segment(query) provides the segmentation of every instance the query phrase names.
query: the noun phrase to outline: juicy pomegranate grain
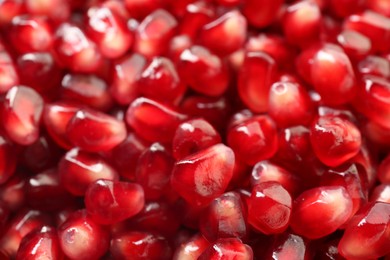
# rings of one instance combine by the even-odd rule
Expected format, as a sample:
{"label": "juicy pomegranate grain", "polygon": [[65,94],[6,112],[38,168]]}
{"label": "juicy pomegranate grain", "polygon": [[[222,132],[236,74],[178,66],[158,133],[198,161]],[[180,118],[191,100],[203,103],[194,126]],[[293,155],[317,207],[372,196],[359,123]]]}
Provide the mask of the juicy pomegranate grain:
{"label": "juicy pomegranate grain", "polygon": [[390,203],[390,184],[380,184],[374,188],[371,194],[370,201],[377,202],[381,202]]}
{"label": "juicy pomegranate grain", "polygon": [[265,254],[271,259],[274,258],[282,260],[295,259],[302,259],[307,260],[312,258],[310,254],[310,247],[308,241],[298,235],[290,233],[284,233],[277,236]]}
{"label": "juicy pomegranate grain", "polygon": [[0,3],[0,25],[9,24],[12,20],[15,17],[22,14],[25,10],[24,1],[20,0],[5,0]]}
{"label": "juicy pomegranate grain", "polygon": [[9,179],[6,183],[2,184],[0,191],[0,197],[1,199],[11,211],[17,211],[25,204],[26,200],[25,190],[26,182],[26,176],[17,172]]}
{"label": "juicy pomegranate grain", "polygon": [[366,57],[358,63],[358,70],[360,74],[367,75],[365,74],[377,76],[385,78],[390,78],[390,61],[385,59],[385,58],[378,56],[371,55]]}
{"label": "juicy pomegranate grain", "polygon": [[242,243],[239,239],[235,238],[226,238],[224,239],[218,239],[215,243],[210,245],[198,258],[200,260],[217,260],[228,259],[245,260],[249,260],[253,259],[253,252],[251,248],[247,245]]}
{"label": "juicy pomegranate grain", "polygon": [[[181,160],[177,161],[174,167],[171,178],[171,186],[188,202],[195,205],[207,205],[215,198],[219,197],[227,187],[229,182],[232,177],[234,164],[234,153],[230,148],[222,144],[217,144],[186,157]],[[213,169],[218,169],[217,173]]]}
{"label": "juicy pomegranate grain", "polygon": [[109,233],[106,228],[95,223],[87,214],[85,210],[79,210],[70,215],[67,220],[58,227],[58,235],[61,248],[65,255],[70,259],[100,259],[108,249],[110,240]]}
{"label": "juicy pomegranate grain", "polygon": [[16,167],[17,160],[15,147],[14,146],[5,136],[1,135],[0,136],[0,185],[3,184],[8,181],[13,174],[14,174]]}
{"label": "juicy pomegranate grain", "polygon": [[16,70],[15,65],[10,55],[4,48],[1,42],[0,43],[0,93],[4,93],[6,92],[14,86],[18,84],[19,84],[19,77]]}
{"label": "juicy pomegranate grain", "polygon": [[196,234],[187,241],[181,244],[176,250],[173,256],[173,260],[196,260],[210,244],[201,234]]}
{"label": "juicy pomegranate grain", "polygon": [[390,236],[388,232],[390,223],[390,204],[381,202],[369,203],[364,209],[354,216],[350,223],[347,227],[338,247],[339,252],[343,257],[353,259],[375,259],[390,253],[390,250],[388,246],[390,242]]}
{"label": "juicy pomegranate grain", "polygon": [[66,129],[66,134],[72,144],[84,150],[93,152],[106,151],[110,150],[125,140],[127,133],[124,122],[120,121],[113,117],[97,111],[88,109],[82,109],[75,113],[75,114],[69,122]]}
{"label": "juicy pomegranate grain", "polygon": [[334,232],[350,218],[353,208],[353,204],[350,196],[345,188],[341,186],[324,186],[316,188],[310,189],[304,192],[294,201],[292,214],[291,217],[291,228],[295,233],[310,239],[315,239],[323,237]]}
{"label": "juicy pomegranate grain", "polygon": [[256,27],[261,28],[267,27],[273,23],[276,19],[282,7],[283,1],[279,0],[274,1],[266,0],[248,0],[243,2],[242,11],[247,19],[249,24]]}
{"label": "juicy pomegranate grain", "polygon": [[39,138],[39,126],[44,104],[42,97],[34,90],[28,87],[22,86],[15,86],[8,91],[3,104],[2,119],[6,133],[12,141],[22,145],[28,145],[33,143]]}
{"label": "juicy pomegranate grain", "polygon": [[332,116],[322,116],[313,121],[310,131],[310,138],[313,149],[318,158],[325,164],[332,167],[340,165],[355,156],[359,151],[361,144],[361,135],[357,127],[349,121],[340,117]]}

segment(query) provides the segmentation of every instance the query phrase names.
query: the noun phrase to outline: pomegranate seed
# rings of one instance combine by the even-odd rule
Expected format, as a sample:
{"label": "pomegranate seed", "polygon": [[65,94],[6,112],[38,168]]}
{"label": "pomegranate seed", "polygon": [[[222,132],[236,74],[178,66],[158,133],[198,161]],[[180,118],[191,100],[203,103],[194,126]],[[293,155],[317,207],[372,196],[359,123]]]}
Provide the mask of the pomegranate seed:
{"label": "pomegranate seed", "polygon": [[55,102],[57,103],[47,104],[46,105],[43,112],[43,121],[49,134],[54,141],[63,148],[68,149],[72,148],[73,146],[66,135],[66,128],[69,122],[76,113],[76,112],[82,108],[78,105],[68,102]]}
{"label": "pomegranate seed", "polygon": [[124,0],[125,4],[127,8],[127,9],[131,16],[139,19],[144,17],[155,10],[162,6],[163,1],[147,0]]}
{"label": "pomegranate seed", "polygon": [[186,119],[186,115],[180,113],[164,105],[149,99],[141,97],[132,102],[126,113],[126,121],[129,126],[131,126],[140,137],[148,141],[155,142],[155,141],[166,142],[171,141],[174,135],[176,129],[180,123]]}
{"label": "pomegranate seed", "polygon": [[366,3],[369,8],[374,11],[382,14],[385,16],[390,17],[390,3],[386,1],[380,0],[368,0],[367,3]]}
{"label": "pomegranate seed", "polygon": [[34,90],[28,87],[22,86],[15,86],[8,91],[4,99],[2,118],[5,131],[12,141],[22,145],[28,145],[33,143],[39,138],[39,125],[44,104],[42,97]]}
{"label": "pomegranate seed", "polygon": [[[188,156],[176,162],[171,178],[171,186],[188,202],[195,205],[205,205],[209,203],[214,199],[220,196],[227,187],[229,182],[232,177],[234,164],[234,153],[230,148],[221,144],[217,144],[194,154]],[[217,173],[212,169],[218,169]]]}
{"label": "pomegranate seed", "polygon": [[53,34],[52,29],[49,24],[47,20],[41,17],[18,16],[12,19],[12,23],[10,29],[9,38],[11,42],[13,47],[20,53],[35,52],[42,52],[50,50],[52,46],[53,42]]}
{"label": "pomegranate seed", "polygon": [[[33,88],[38,92],[45,97],[49,96],[53,96],[53,92],[55,92],[57,87],[61,84],[62,72],[55,62],[53,57],[50,53],[46,52],[34,52],[24,54],[18,57],[16,65],[17,67],[18,73],[20,76],[20,83],[24,85],[29,86]],[[46,84],[42,84],[43,81]]]}
{"label": "pomegranate seed", "polygon": [[344,0],[338,1],[334,0],[330,0],[329,3],[329,7],[331,12],[333,13],[338,17],[343,18],[354,13],[361,11],[363,6],[364,6],[365,2],[364,0]]}
{"label": "pomegranate seed", "polygon": [[305,89],[299,84],[291,82],[275,82],[271,87],[269,95],[269,112],[270,116],[274,119],[277,125],[281,127],[287,127],[297,125],[307,125],[311,120],[314,116],[314,105]]}
{"label": "pomegranate seed", "polygon": [[390,242],[390,235],[385,231],[389,229],[390,221],[390,204],[379,202],[369,204],[357,214],[356,214],[347,227],[342,237],[338,247],[339,252],[343,257],[351,259],[375,259],[390,253],[390,250],[388,246]]}
{"label": "pomegranate seed", "polygon": [[177,159],[182,159],[185,157],[221,142],[221,138],[219,134],[206,120],[202,119],[193,119],[182,123],[178,127],[175,133],[172,144],[173,156]]}
{"label": "pomegranate seed", "polygon": [[186,87],[181,81],[174,65],[171,60],[163,57],[155,57],[145,68],[142,72],[137,82],[138,92],[143,96],[154,100],[159,101],[166,103],[171,103],[176,104],[180,101],[186,90]]}
{"label": "pomegranate seed", "polygon": [[[179,74],[182,80],[191,87],[195,91],[208,96],[219,96],[225,92],[228,86],[229,76],[227,67],[224,61],[204,47],[197,45],[195,45],[190,48],[185,50],[181,53],[178,65]],[[198,76],[193,78],[194,73]]]}
{"label": "pomegranate seed", "polygon": [[66,20],[69,18],[70,14],[70,8],[69,1],[63,0],[52,0],[48,1],[36,0],[26,0],[25,2],[28,12],[35,15],[46,16],[57,22],[61,22]]}
{"label": "pomegranate seed", "polygon": [[8,259],[14,258],[17,252],[23,238],[28,234],[33,231],[42,227],[42,226],[50,224],[50,220],[48,216],[39,211],[26,209],[25,210],[19,211],[17,215],[13,217],[10,223],[8,223],[8,227],[2,236],[0,240],[0,250],[4,252],[11,257]]}
{"label": "pomegranate seed", "polygon": [[301,186],[299,177],[295,175],[283,168],[277,165],[267,161],[259,161],[253,168],[250,181],[252,188],[258,184],[269,182],[278,182],[284,189],[288,191],[289,194],[294,195],[299,191]]}
{"label": "pomegranate seed", "polygon": [[158,9],[152,13],[147,16],[140,24],[137,29],[135,33],[134,51],[139,53],[150,58],[154,56],[160,55],[165,52],[168,48],[169,41],[173,37],[178,23],[174,17],[169,13],[162,9]]}
{"label": "pomegranate seed", "polygon": [[144,193],[142,188],[143,187],[137,184],[107,180],[98,180],[88,185],[85,195],[85,201],[86,209],[88,213],[96,223],[105,224],[105,225],[112,224],[122,221],[135,215],[141,211],[144,205]]}
{"label": "pomegranate seed", "polygon": [[10,89],[14,86],[18,84],[19,84],[19,77],[16,70],[15,66],[9,53],[3,47],[1,41],[0,43],[0,92],[3,93],[7,92]]}
{"label": "pomegranate seed", "polygon": [[89,184],[94,182],[99,179],[103,179],[115,181],[118,180],[118,175],[116,171],[102,159],[99,155],[95,154],[91,154],[81,151],[76,148],[68,151],[59,163],[59,171],[60,181],[67,191],[74,195],[79,196],[84,196]]}
{"label": "pomegranate seed", "polygon": [[70,141],[76,146],[87,151],[95,152],[102,151],[108,151],[122,142],[127,137],[126,128],[124,122],[118,120],[113,117],[97,111],[88,109],[82,109],[75,113],[75,114],[69,122],[67,126],[66,133]]}
{"label": "pomegranate seed", "polygon": [[112,255],[115,259],[129,259],[140,260],[144,259],[157,260],[167,260],[171,259],[171,249],[168,242],[164,237],[144,232],[139,232],[133,231],[131,232],[123,232],[122,234],[114,236],[111,241],[110,251]]}
{"label": "pomegranate seed", "polygon": [[63,259],[63,254],[60,248],[59,242],[56,230],[49,226],[42,226],[39,230],[33,231],[24,237],[21,242],[18,250],[15,259],[19,260],[33,258],[40,259],[38,258]]}
{"label": "pomegranate seed", "polygon": [[122,105],[128,105],[138,97],[138,93],[137,82],[146,64],[146,60],[144,56],[135,53],[129,56],[124,57],[115,63],[114,67],[112,83],[110,87],[110,92],[116,102]]}
{"label": "pomegranate seed", "polygon": [[103,7],[92,7],[88,9],[87,14],[87,18],[86,22],[87,26],[86,31],[91,38],[98,46],[102,54],[103,55],[108,58],[117,58],[121,56],[127,52],[132,44],[134,37],[128,29],[125,20],[111,8],[101,6]]}
{"label": "pomegranate seed", "polygon": [[253,252],[250,246],[242,243],[239,239],[235,238],[226,238],[222,239],[218,239],[215,243],[210,245],[198,258],[198,260],[216,260],[229,259],[244,260],[248,260],[253,259]]}
{"label": "pomegranate seed", "polygon": [[136,179],[137,183],[143,187],[145,194],[145,199],[159,199],[163,194],[169,190],[169,184],[171,172],[174,164],[174,160],[166,148],[159,143],[153,143],[150,147],[143,152],[139,157],[136,168]]}
{"label": "pomegranate seed", "polygon": [[179,62],[181,53],[185,50],[190,48],[192,45],[193,44],[190,38],[186,35],[177,35],[171,39],[168,52],[170,57],[172,61],[176,64]]}
{"label": "pomegranate seed", "polygon": [[173,256],[173,260],[193,260],[197,259],[210,244],[201,234],[196,234],[187,241],[181,244],[176,250]]}
{"label": "pomegranate seed", "polygon": [[360,73],[361,74],[365,75],[365,74],[377,76],[385,78],[390,78],[390,61],[378,56],[375,56],[371,55],[366,57],[358,63],[358,69]]}
{"label": "pomegranate seed", "polygon": [[17,172],[9,179],[6,183],[2,184],[0,191],[0,197],[1,201],[3,201],[10,210],[11,211],[17,211],[25,204],[26,200],[25,192],[26,180],[25,176]]}
{"label": "pomegranate seed", "polygon": [[248,207],[248,221],[254,229],[265,234],[275,234],[284,232],[287,228],[289,224],[291,214],[292,200],[290,195],[278,182],[263,182],[258,184],[253,188]]}
{"label": "pomegranate seed", "polygon": [[[71,206],[74,202],[73,198],[70,195],[64,188],[61,184],[58,173],[55,169],[50,169],[43,172],[37,174],[29,178],[25,186],[25,191],[27,202],[29,206],[35,209],[48,211],[52,211],[59,210]],[[61,204],[58,204],[58,201],[61,201]]]}
{"label": "pomegranate seed", "polygon": [[310,138],[313,149],[317,157],[325,164],[332,167],[340,165],[355,156],[359,151],[361,144],[361,135],[357,127],[349,121],[340,117],[334,116],[323,116],[314,120],[310,129]]}
{"label": "pomegranate seed", "polygon": [[321,12],[319,6],[315,2],[311,1],[300,1],[288,6],[284,14],[283,19],[283,27],[284,35],[289,43],[303,47],[309,46],[312,43],[318,41],[319,36],[319,32],[322,19]]}
{"label": "pomegranate seed", "polygon": [[309,244],[306,240],[298,235],[289,233],[283,233],[285,234],[278,235],[275,239],[266,253],[266,256],[270,258],[270,259],[274,258],[282,260],[293,259],[302,259],[306,260],[311,259],[310,253],[309,248],[310,250]]}
{"label": "pomegranate seed", "polygon": [[354,14],[350,16],[345,20],[343,25],[344,29],[354,30],[366,36],[371,40],[372,46],[373,51],[386,52],[390,51],[390,18],[384,16],[378,13],[368,10],[367,10],[359,14]]}
{"label": "pomegranate seed", "polygon": [[12,19],[17,16],[22,14],[25,10],[24,1],[20,0],[5,0],[0,3],[0,25],[3,25],[11,23]]}
{"label": "pomegranate seed", "polygon": [[15,148],[13,144],[6,138],[2,135],[0,135],[0,185],[6,183],[13,175],[15,171],[17,162],[17,156]]}
{"label": "pomegranate seed", "polygon": [[242,11],[247,19],[249,24],[256,27],[261,28],[267,27],[273,23],[276,19],[278,15],[282,8],[283,1],[279,0],[274,1],[266,0],[247,0],[243,2]]}
{"label": "pomegranate seed", "polygon": [[207,24],[204,25],[200,33],[200,41],[209,49],[213,52],[221,56],[230,54],[235,51],[239,49],[244,43],[246,39],[246,31],[247,23],[245,18],[239,11],[236,10],[227,12],[223,15]]}
{"label": "pomegranate seed", "polygon": [[388,109],[389,100],[387,99],[390,94],[390,82],[383,78],[375,76],[368,75],[363,77],[362,82],[359,86],[358,90],[358,94],[354,103],[354,108],[374,122],[379,125],[386,128],[390,128],[390,124],[387,119],[389,115],[390,111]]}
{"label": "pomegranate seed", "polygon": [[255,112],[266,112],[268,109],[268,97],[270,88],[276,76],[276,63],[270,56],[262,52],[247,52],[243,64],[238,73],[238,92],[241,99],[248,108]]}
{"label": "pomegranate seed", "polygon": [[322,102],[333,105],[340,105],[348,102],[354,97],[356,90],[355,77],[351,63],[346,54],[337,46],[329,44],[318,50],[314,56],[310,66],[310,71],[311,81],[315,89],[321,96]]}
{"label": "pomegranate seed", "polygon": [[374,188],[371,194],[370,201],[377,202],[381,202],[390,203],[390,185],[388,184],[380,184]]}
{"label": "pomegranate seed", "polygon": [[88,73],[96,71],[102,64],[103,59],[96,45],[87,36],[81,29],[75,25],[68,23],[63,23],[57,30],[55,34],[53,46],[54,48],[56,61],[64,67],[72,70],[76,72],[83,72]]}
{"label": "pomegranate seed", "polygon": [[351,30],[344,30],[337,36],[337,40],[344,50],[349,57],[357,59],[363,57],[371,52],[371,42],[369,38],[358,32]]}
{"label": "pomegranate seed", "polygon": [[350,196],[345,188],[341,186],[324,186],[316,188],[310,189],[302,193],[299,197],[295,199],[291,219],[291,228],[295,233],[311,239],[315,239],[323,237],[334,232],[350,218],[353,208],[353,204]]}
{"label": "pomegranate seed", "polygon": [[273,120],[267,116],[262,115],[260,116],[256,116],[246,120],[240,124],[230,129],[228,132],[227,140],[229,145],[233,150],[238,158],[249,165],[254,165],[259,161],[271,158],[276,153],[278,145],[277,133],[276,126]]}
{"label": "pomegranate seed", "polygon": [[381,183],[390,183],[390,156],[389,154],[386,158],[381,161],[380,165],[379,165],[377,178],[379,179]]}
{"label": "pomegranate seed", "polygon": [[110,240],[109,233],[106,228],[95,223],[87,214],[85,210],[79,210],[70,215],[66,221],[58,227],[58,232],[59,242],[62,250],[67,257],[71,259],[100,259],[108,249]]}
{"label": "pomegranate seed", "polygon": [[92,108],[99,110],[106,111],[111,107],[113,102],[108,90],[107,84],[101,79],[95,76],[90,75],[74,74],[68,74],[63,77],[61,84],[61,99],[65,101],[73,101],[84,104]]}
{"label": "pomegranate seed", "polygon": [[248,232],[248,228],[246,222],[246,209],[238,193],[234,192],[228,192],[213,200],[205,211],[204,211],[200,220],[200,229],[203,236],[209,241],[214,241],[221,238],[235,238],[246,239]]}

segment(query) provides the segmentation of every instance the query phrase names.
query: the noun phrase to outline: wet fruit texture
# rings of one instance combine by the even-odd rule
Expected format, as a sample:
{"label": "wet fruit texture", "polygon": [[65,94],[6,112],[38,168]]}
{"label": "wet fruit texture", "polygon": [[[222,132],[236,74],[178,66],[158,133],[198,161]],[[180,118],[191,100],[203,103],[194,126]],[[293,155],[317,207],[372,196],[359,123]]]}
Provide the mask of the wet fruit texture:
{"label": "wet fruit texture", "polygon": [[297,260],[343,259],[352,260],[390,259],[390,0],[42,0],[0,0],[0,259],[141,260],[248,260],[256,259]]}

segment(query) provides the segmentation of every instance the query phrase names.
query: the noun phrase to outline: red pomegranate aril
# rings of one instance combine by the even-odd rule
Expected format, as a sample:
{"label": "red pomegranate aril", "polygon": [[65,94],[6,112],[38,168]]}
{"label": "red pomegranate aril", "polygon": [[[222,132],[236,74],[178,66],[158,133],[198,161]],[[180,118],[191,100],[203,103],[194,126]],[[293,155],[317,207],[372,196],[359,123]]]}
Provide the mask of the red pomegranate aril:
{"label": "red pomegranate aril", "polygon": [[227,141],[229,145],[233,150],[238,158],[249,165],[253,165],[262,160],[270,159],[276,153],[278,146],[278,139],[276,126],[273,120],[269,117],[265,115],[261,115],[259,116],[255,116],[246,120],[240,124],[232,128],[228,132]]}
{"label": "red pomegranate aril", "polygon": [[172,259],[175,260],[197,260],[198,258],[203,252],[210,244],[201,234],[196,234],[187,241],[181,244],[175,251]]}
{"label": "red pomegranate aril", "polygon": [[286,189],[284,189],[282,185],[276,182],[273,181],[269,182],[262,182],[253,187],[251,196],[248,202],[248,223],[256,230],[267,235],[281,233],[285,231],[288,227],[290,220],[292,204],[292,198]]}
{"label": "red pomegranate aril", "polygon": [[293,69],[293,65],[291,62],[295,57],[296,52],[294,48],[288,44],[284,38],[280,36],[275,34],[271,34],[261,33],[261,34],[250,37],[247,42],[245,48],[247,52],[261,51],[266,53],[272,57],[276,62],[278,66],[283,69],[284,68],[289,70]]}
{"label": "red pomegranate aril", "polygon": [[246,221],[247,214],[245,205],[242,203],[240,195],[236,192],[227,192],[212,201],[206,210],[202,214],[200,221],[200,230],[203,236],[209,241],[214,241],[221,238],[238,238],[243,239],[247,238],[249,231]]}
{"label": "red pomegranate aril", "polygon": [[341,45],[348,56],[352,59],[358,59],[365,56],[370,53],[371,49],[371,42],[369,38],[362,34],[356,31],[350,30],[343,30],[337,37],[337,42]]}
{"label": "red pomegranate aril", "polygon": [[109,247],[110,237],[108,230],[104,227],[94,222],[85,210],[79,210],[70,215],[66,221],[58,227],[58,232],[59,242],[62,250],[67,257],[73,260],[80,259],[99,259],[105,254]]}
{"label": "red pomegranate aril", "polygon": [[250,179],[250,183],[252,187],[262,183],[269,182],[276,182],[280,184],[284,189],[288,191],[288,193],[292,195],[296,195],[298,191],[300,191],[302,184],[300,178],[287,170],[283,168],[278,165],[268,161],[261,161],[254,165],[251,174]]}
{"label": "red pomegranate aril", "polygon": [[3,104],[2,119],[7,136],[13,141],[22,145],[28,145],[33,143],[39,138],[39,126],[44,104],[42,97],[34,90],[28,87],[22,86],[15,86],[8,91]]}
{"label": "red pomegranate aril", "polygon": [[201,30],[203,26],[211,21],[215,16],[215,8],[212,4],[205,1],[194,1],[186,5],[185,12],[183,16],[182,20],[179,25],[179,33],[188,36],[192,40],[198,40],[199,35]]}
{"label": "red pomegranate aril", "polygon": [[130,231],[126,231],[114,236],[111,240],[110,252],[112,256],[116,259],[126,259],[143,260],[147,259],[154,260],[167,260],[171,259],[172,251],[168,241],[164,237],[150,233],[144,232]]}
{"label": "red pomegranate aril", "polygon": [[316,52],[310,66],[310,73],[311,81],[315,90],[321,95],[321,99],[325,104],[336,105],[344,104],[350,101],[354,98],[356,91],[356,81],[351,62],[348,57],[338,46],[331,44],[326,44]]}
{"label": "red pomegranate aril", "polygon": [[103,56],[114,59],[119,57],[126,53],[130,48],[133,42],[134,37],[131,31],[127,28],[126,21],[114,10],[108,7],[100,6],[95,6],[88,9],[86,23],[86,32],[98,46]]}
{"label": "red pomegranate aril", "polygon": [[167,192],[170,187],[169,186],[170,177],[174,163],[174,159],[167,149],[159,143],[154,143],[140,155],[136,167],[136,182],[142,186],[145,194],[145,198],[149,200],[158,199]]}
{"label": "red pomegranate aril", "polygon": [[288,6],[282,18],[283,29],[284,35],[289,43],[303,47],[309,46],[309,45],[318,41],[319,35],[320,27],[322,20],[321,11],[319,7],[315,2],[311,1],[299,1]]}
{"label": "red pomegranate aril", "polygon": [[172,141],[176,129],[180,123],[187,119],[187,116],[176,111],[165,105],[147,98],[140,97],[133,101],[126,112],[126,123],[135,130],[136,134],[147,141],[156,142],[156,141],[163,142],[168,142]]}
{"label": "red pomegranate aril", "polygon": [[15,258],[17,260],[48,258],[48,259],[59,260],[63,258],[63,254],[60,248],[58,237],[55,228],[48,226],[44,226],[39,229],[31,232],[23,238],[21,242]]}
{"label": "red pomegranate aril", "polygon": [[39,211],[27,209],[25,209],[18,212],[12,219],[8,224],[7,230],[1,235],[0,242],[0,250],[6,253],[10,256],[9,260],[10,259],[14,258],[17,252],[21,242],[24,237],[28,234],[36,229],[38,229],[45,225],[49,225],[51,220],[50,220],[49,216]]}
{"label": "red pomegranate aril", "polygon": [[149,64],[147,64],[137,80],[137,85],[138,91],[142,96],[158,101],[165,103],[178,104],[182,98],[186,90],[186,86],[182,83],[174,64],[171,60],[164,57],[154,57]]}
{"label": "red pomegranate aril", "polygon": [[382,57],[378,56],[371,55],[366,57],[358,63],[357,68],[360,74],[365,75],[367,74],[381,77],[386,78],[390,78],[390,60],[388,60]]}
{"label": "red pomegranate aril", "polygon": [[103,62],[103,58],[96,45],[91,39],[89,39],[82,29],[75,25],[68,23],[63,23],[58,28],[56,32],[53,45],[56,61],[62,66],[76,72],[83,72],[88,73],[97,71]]}
{"label": "red pomegranate aril", "polygon": [[110,150],[125,140],[127,133],[125,123],[111,116],[95,110],[87,109],[81,109],[75,114],[69,122],[66,129],[66,134],[72,144],[86,151],[95,152],[107,151]]}
{"label": "red pomegranate aril", "polygon": [[25,205],[26,199],[25,193],[26,181],[26,176],[17,172],[7,181],[7,182],[1,185],[0,192],[0,201],[4,202],[6,205],[10,210],[15,212]]}
{"label": "red pomegranate aril", "polygon": [[328,115],[330,116],[325,116],[319,117],[313,121],[310,130],[310,138],[313,149],[316,155],[321,162],[328,166],[334,167],[340,165],[353,157],[358,153],[361,146],[362,138],[359,129],[351,122],[341,117]]}
{"label": "red pomegranate aril", "polygon": [[269,259],[275,258],[279,260],[299,259],[306,260],[312,259],[310,249],[310,245],[307,240],[298,235],[290,233],[283,233],[285,234],[278,235],[272,243],[266,252],[266,256],[262,255],[260,257],[266,257]]}
{"label": "red pomegranate aril", "polygon": [[25,8],[24,1],[20,0],[5,0],[0,3],[0,25],[3,25],[11,23],[12,19],[15,17],[20,15],[25,12]]}
{"label": "red pomegranate aril", "polygon": [[237,86],[239,95],[243,103],[254,112],[260,113],[268,111],[268,99],[270,87],[275,80],[277,67],[276,62],[268,54],[261,52],[247,52],[243,63],[238,72],[238,86]]}
{"label": "red pomegranate aril", "polygon": [[269,95],[269,106],[268,108],[270,116],[274,119],[276,124],[280,127],[286,128],[287,127],[297,125],[308,125],[315,114],[314,108],[314,104],[310,98],[309,94],[307,92],[300,84],[291,82],[275,82],[271,87]]}
{"label": "red pomegranate aril", "polygon": [[332,233],[345,223],[351,216],[353,208],[353,203],[350,196],[345,188],[341,186],[323,186],[307,190],[295,199],[291,216],[290,226],[295,233],[310,239],[315,239],[323,237]]}
{"label": "red pomegranate aril", "polygon": [[50,18],[52,20],[58,23],[58,22],[62,22],[67,20],[71,14],[70,5],[69,1],[63,0],[49,0],[51,1],[45,0],[26,0],[25,3],[28,12],[35,15],[42,16],[46,16]]}
{"label": "red pomegranate aril", "polygon": [[390,4],[388,1],[384,0],[367,0],[367,3],[366,3],[369,8],[374,11],[382,14],[388,17],[390,17]]}
{"label": "red pomegranate aril", "polygon": [[0,134],[0,185],[6,183],[11,177],[14,173],[16,168],[17,160],[17,155],[15,147],[4,135]]}
{"label": "red pomegranate aril", "polygon": [[18,16],[13,19],[8,36],[11,42],[13,47],[20,53],[35,52],[43,52],[48,51],[51,49],[53,42],[53,34],[52,29],[47,19],[37,16]]}
{"label": "red pomegranate aril", "polygon": [[163,54],[167,50],[170,39],[174,36],[176,28],[178,24],[175,18],[171,14],[166,11],[162,9],[158,9],[152,13],[147,16],[139,25],[135,33],[134,51],[139,53],[149,58]]}
{"label": "red pomegranate aril", "polygon": [[390,184],[390,155],[387,155],[381,162],[377,170],[377,177],[381,183],[388,184]]}
{"label": "red pomegranate aril", "polygon": [[370,201],[375,202],[381,202],[390,203],[390,184],[381,184],[377,186],[372,190],[370,198]]}
{"label": "red pomegranate aril", "polygon": [[50,53],[46,52],[35,52],[31,53],[26,53],[18,57],[16,64],[21,84],[29,86],[33,88],[45,97],[51,97],[54,93],[61,82],[62,76],[62,72],[58,66],[55,62],[53,57]]}
{"label": "red pomegranate aril", "polygon": [[253,252],[251,247],[241,242],[241,240],[236,238],[223,238],[225,239],[220,239],[216,241],[207,248],[198,258],[198,260],[222,260],[226,259],[245,260],[249,260],[253,259]]}
{"label": "red pomegranate aril", "polygon": [[342,237],[338,247],[340,254],[347,259],[375,259],[386,255],[390,253],[390,249],[388,245],[390,244],[390,235],[388,231],[390,224],[390,204],[381,202],[377,202],[375,203],[371,203],[366,206],[359,212],[355,215],[347,227]]}
{"label": "red pomegranate aril", "polygon": [[141,211],[144,205],[144,192],[141,185],[132,183],[100,179],[90,184],[89,185],[86,191],[84,200],[87,212],[96,223],[107,225],[116,223],[132,217]]}
{"label": "red pomegranate aril", "polygon": [[338,17],[343,18],[347,17],[347,16],[352,14],[357,13],[362,10],[364,6],[366,1],[364,0],[341,0],[335,1],[337,0],[330,0],[328,4],[329,6],[330,11]]}
{"label": "red pomegranate aril", "polygon": [[370,75],[367,75],[362,78],[362,81],[359,85],[358,90],[358,94],[353,104],[355,109],[364,115],[377,124],[385,128],[390,128],[390,122],[388,119],[390,116],[389,104],[390,102],[390,81],[384,78]]}
{"label": "red pomegranate aril", "polygon": [[137,19],[139,19],[143,18],[154,11],[155,10],[163,6],[163,1],[147,0],[124,0],[125,4],[128,12],[129,12],[131,16]]}
{"label": "red pomegranate aril", "polygon": [[237,50],[243,45],[246,39],[247,33],[247,22],[244,16],[237,10],[233,10],[225,13],[225,14],[207,24],[205,24],[201,30],[199,38],[203,45],[210,50],[215,53],[222,56],[228,55]]}
{"label": "red pomegranate aril", "polygon": [[60,182],[65,188],[69,192],[74,195],[79,196],[84,196],[89,184],[94,182],[99,179],[102,179],[116,181],[119,179],[117,172],[108,164],[104,161],[102,157],[97,154],[90,154],[86,152],[80,150],[76,148],[73,148],[66,153],[64,157],[60,160],[58,168],[60,178]]}
{"label": "red pomegranate aril", "polygon": [[248,21],[249,25],[259,28],[263,28],[267,27],[273,23],[276,19],[281,11],[283,3],[283,0],[275,0],[277,1],[269,0],[247,0],[243,2],[242,11]]}
{"label": "red pomegranate aril", "polygon": [[71,101],[79,103],[98,110],[105,111],[109,110],[112,106],[113,102],[112,98],[109,93],[107,85],[105,81],[93,75],[73,74],[66,74],[63,78],[61,83],[60,96],[61,100],[66,101]]}
{"label": "red pomegranate aril", "polygon": [[185,50],[191,47],[193,44],[192,40],[186,35],[183,35],[179,34],[172,38],[170,42],[168,53],[168,57],[176,64],[179,62],[181,53]]}
{"label": "red pomegranate aril", "polygon": [[126,56],[115,62],[113,72],[112,71],[113,77],[112,82],[110,88],[110,92],[115,101],[121,105],[128,105],[137,98],[139,94],[137,84],[138,78],[140,77],[143,70],[146,65],[146,58],[139,54],[135,53],[128,56]]}
{"label": "red pomegranate aril", "polygon": [[191,119],[180,124],[176,130],[172,143],[173,156],[178,160],[209,147],[213,145],[217,144],[221,142],[221,138],[218,132],[206,120],[202,119]]}
{"label": "red pomegranate aril", "polygon": [[343,25],[344,29],[354,30],[366,36],[371,40],[372,46],[372,50],[375,52],[386,52],[390,51],[390,18],[377,13],[370,10],[366,10],[359,14],[354,14],[345,19]]}
{"label": "red pomegranate aril", "polygon": [[20,83],[19,78],[19,77],[17,73],[15,65],[10,55],[4,48],[2,44],[2,42],[0,42],[0,93],[4,93],[6,92],[14,86]]}
{"label": "red pomegranate aril", "polygon": [[[207,96],[220,96],[227,90],[229,79],[228,68],[224,61],[209,50],[199,45],[195,45],[190,48],[183,51],[180,56],[177,67],[178,67],[179,74],[184,83],[197,92]],[[197,77],[192,76],[196,73]]]}
{"label": "red pomegranate aril", "polygon": [[167,237],[171,238],[175,236],[180,226],[180,217],[175,210],[175,208],[166,201],[162,200],[157,201],[152,201],[146,202],[144,207],[141,212],[127,221],[127,227],[129,230],[150,232],[154,234],[158,234]]}
{"label": "red pomegranate aril", "polygon": [[[176,162],[171,177],[171,182],[172,188],[178,192],[188,203],[200,206],[209,204],[214,199],[220,196],[228,186],[229,182],[232,177],[235,157],[233,151],[228,147],[222,144],[215,145],[188,156]],[[214,171],[214,169],[218,169],[218,171]]]}

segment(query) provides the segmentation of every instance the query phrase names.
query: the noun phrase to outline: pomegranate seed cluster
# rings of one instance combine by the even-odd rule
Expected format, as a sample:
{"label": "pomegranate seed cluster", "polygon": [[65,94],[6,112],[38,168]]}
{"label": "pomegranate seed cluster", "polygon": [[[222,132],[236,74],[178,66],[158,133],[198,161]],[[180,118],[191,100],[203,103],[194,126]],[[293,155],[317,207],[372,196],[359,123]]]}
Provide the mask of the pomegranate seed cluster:
{"label": "pomegranate seed cluster", "polygon": [[0,259],[141,260],[311,260],[341,259],[354,260],[390,259],[390,0],[30,0],[0,0]]}

